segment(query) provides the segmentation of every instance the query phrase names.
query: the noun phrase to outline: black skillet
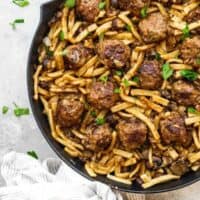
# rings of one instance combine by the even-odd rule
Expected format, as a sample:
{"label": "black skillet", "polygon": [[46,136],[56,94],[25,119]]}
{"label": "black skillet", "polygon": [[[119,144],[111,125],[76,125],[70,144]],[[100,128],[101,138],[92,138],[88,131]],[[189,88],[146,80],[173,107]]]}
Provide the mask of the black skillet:
{"label": "black skillet", "polygon": [[63,161],[75,171],[88,179],[102,182],[109,185],[113,188],[118,189],[122,191],[133,193],[141,193],[141,194],[165,192],[178,189],[184,187],[193,183],[200,179],[200,172],[189,172],[179,180],[172,181],[155,186],[145,190],[136,183],[130,186],[126,185],[110,180],[103,176],[99,176],[95,178],[91,178],[86,172],[83,164],[80,160],[72,158],[63,151],[63,147],[54,140],[51,135],[50,130],[46,116],[42,113],[43,109],[41,102],[34,101],[32,97],[34,93],[33,88],[33,78],[32,78],[34,71],[34,64],[36,64],[38,55],[37,51],[38,47],[45,35],[48,31],[48,23],[55,13],[59,8],[59,7],[63,0],[55,0],[41,6],[41,13],[40,11],[41,16],[39,25],[32,42],[30,49],[27,70],[27,79],[29,99],[35,119],[43,135],[51,147]]}

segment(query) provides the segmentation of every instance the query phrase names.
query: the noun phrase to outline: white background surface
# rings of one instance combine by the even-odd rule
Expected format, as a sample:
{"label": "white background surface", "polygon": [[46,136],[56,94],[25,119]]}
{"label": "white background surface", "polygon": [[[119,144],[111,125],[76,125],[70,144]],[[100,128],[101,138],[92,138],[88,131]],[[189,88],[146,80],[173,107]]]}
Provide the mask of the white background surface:
{"label": "white background surface", "polygon": [[[26,66],[29,49],[31,41],[39,20],[39,8],[41,3],[45,2],[45,0],[30,0],[30,5],[27,7],[21,8],[13,4],[11,0],[0,0],[0,108],[5,105],[10,107],[9,113],[5,115],[0,114],[0,160],[5,153],[10,150],[15,150],[21,152],[26,152],[30,150],[35,150],[41,159],[48,157],[56,157],[55,153],[50,148],[42,136],[32,116],[32,115],[19,118],[14,117],[12,109],[14,108],[13,103],[14,102],[20,106],[26,107],[30,107],[29,104],[27,92],[26,77]],[[145,199],[158,200],[200,200],[200,183],[196,183],[196,184],[181,190],[160,195],[150,195]],[[22,18],[25,20],[25,24],[17,24],[17,28],[14,32],[9,24],[16,18]],[[0,185],[3,184],[0,177]]]}

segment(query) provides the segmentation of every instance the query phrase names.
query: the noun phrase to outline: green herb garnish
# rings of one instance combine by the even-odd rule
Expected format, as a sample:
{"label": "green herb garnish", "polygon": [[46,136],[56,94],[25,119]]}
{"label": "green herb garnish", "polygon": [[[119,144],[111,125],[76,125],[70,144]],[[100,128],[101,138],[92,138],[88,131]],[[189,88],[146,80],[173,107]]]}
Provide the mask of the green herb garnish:
{"label": "green herb garnish", "polygon": [[106,4],[106,2],[105,1],[101,1],[98,6],[100,10],[103,10],[105,8]]}
{"label": "green herb garnish", "polygon": [[142,8],[140,12],[141,17],[143,18],[147,17],[147,13],[148,7],[146,6]]}
{"label": "green herb garnish", "polygon": [[30,108],[22,108],[18,106],[15,104],[14,103],[15,106],[14,113],[16,117],[19,117],[25,115],[29,115],[30,114],[29,109]]}
{"label": "green herb garnish", "polygon": [[102,76],[98,79],[104,83],[106,83],[108,80],[108,76]]}
{"label": "green herb garnish", "polygon": [[160,59],[161,61],[161,55],[160,54],[156,52],[155,57],[155,59],[159,61]]}
{"label": "green herb garnish", "polygon": [[173,74],[173,70],[170,66],[169,63],[165,63],[164,65],[163,63],[162,70],[162,75],[164,79],[165,80],[166,80],[172,76]]}
{"label": "green herb garnish", "polygon": [[182,76],[188,80],[193,81],[197,79],[198,75],[199,74],[192,70],[184,69],[186,70],[181,70],[180,72],[181,76]]}
{"label": "green herb garnish", "polygon": [[24,7],[29,5],[29,1],[27,0],[13,0],[12,2],[17,5],[21,7]]}
{"label": "green herb garnish", "polygon": [[127,24],[125,27],[126,27],[127,31],[131,32],[131,26]]}
{"label": "green herb garnish", "polygon": [[119,94],[121,92],[120,89],[121,88],[115,88],[114,91],[115,94]]}
{"label": "green herb garnish", "polygon": [[183,40],[189,37],[190,37],[190,32],[188,24],[186,24],[186,25],[182,30],[182,34],[183,34],[181,38]]}
{"label": "green herb garnish", "polygon": [[123,75],[123,71],[121,70],[116,70],[115,73],[117,76],[122,76]]}
{"label": "green herb garnish", "polygon": [[36,159],[38,159],[38,156],[35,151],[28,151],[27,154],[32,157]]}
{"label": "green herb garnish", "polygon": [[16,28],[16,24],[23,23],[24,23],[24,19],[15,19],[14,21],[10,23],[10,24],[15,31]]}
{"label": "green herb garnish", "polygon": [[188,107],[187,109],[188,113],[193,113],[193,114],[197,113],[197,110],[193,107]]}
{"label": "green herb garnish", "polygon": [[76,3],[76,0],[66,0],[65,2],[65,6],[69,8],[74,8]]}
{"label": "green herb garnish", "polygon": [[2,108],[2,113],[5,114],[8,112],[9,108],[10,107],[4,106]]}
{"label": "green herb garnish", "polygon": [[65,35],[63,31],[60,31],[59,35],[59,39],[62,41],[64,41],[65,37]]}
{"label": "green herb garnish", "polygon": [[136,77],[133,77],[132,81],[138,83],[139,83],[139,77],[135,76]]}
{"label": "green herb garnish", "polygon": [[96,118],[96,120],[95,121],[97,125],[103,125],[105,123],[105,119],[103,118]]}
{"label": "green herb garnish", "polygon": [[98,114],[94,111],[91,111],[90,114],[91,116],[96,117],[97,115]]}
{"label": "green herb garnish", "polygon": [[130,82],[126,79],[124,79],[123,82],[125,87],[129,87],[130,86]]}

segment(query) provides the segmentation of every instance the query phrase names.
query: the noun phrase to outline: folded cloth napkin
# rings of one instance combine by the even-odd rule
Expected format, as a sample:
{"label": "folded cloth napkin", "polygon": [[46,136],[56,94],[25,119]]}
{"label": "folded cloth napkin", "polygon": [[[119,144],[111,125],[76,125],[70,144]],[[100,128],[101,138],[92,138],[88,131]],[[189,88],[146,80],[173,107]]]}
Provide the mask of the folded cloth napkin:
{"label": "folded cloth napkin", "polygon": [[42,162],[33,158],[30,156],[22,153],[10,152],[3,157],[1,168],[1,174],[6,183],[7,187],[0,188],[0,200],[123,200],[119,193],[114,194],[110,188],[102,183],[89,181],[82,177],[71,169],[58,159],[50,158]]}

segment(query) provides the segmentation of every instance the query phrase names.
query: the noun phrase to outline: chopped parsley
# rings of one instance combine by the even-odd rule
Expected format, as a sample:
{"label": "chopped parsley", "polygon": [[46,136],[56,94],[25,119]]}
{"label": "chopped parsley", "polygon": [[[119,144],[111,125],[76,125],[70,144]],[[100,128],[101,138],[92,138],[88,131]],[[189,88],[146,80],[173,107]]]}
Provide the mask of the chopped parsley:
{"label": "chopped parsley", "polygon": [[76,3],[76,0],[66,0],[65,2],[65,6],[69,8],[74,8]]}
{"label": "chopped parsley", "polygon": [[143,18],[147,17],[147,13],[148,7],[146,6],[142,8],[140,12],[141,17]]}
{"label": "chopped parsley", "polygon": [[130,82],[126,79],[124,79],[123,82],[125,87],[129,87],[130,86]]}
{"label": "chopped parsley", "polygon": [[185,70],[181,70],[180,72],[181,76],[182,76],[187,79],[187,80],[192,81],[196,80],[198,76],[198,73],[194,72],[196,71],[186,69]]}
{"label": "chopped parsley", "polygon": [[108,80],[108,76],[102,76],[98,79],[104,83],[106,83]]}
{"label": "chopped parsley", "polygon": [[22,108],[18,106],[15,104],[15,106],[14,113],[16,117],[19,117],[25,115],[29,115],[30,114],[29,109],[30,108]]}
{"label": "chopped parsley", "polygon": [[106,4],[106,2],[105,1],[101,1],[98,6],[100,10],[103,10],[105,8]]}
{"label": "chopped parsley", "polygon": [[131,32],[131,26],[127,24],[126,26],[125,26],[127,31]]}
{"label": "chopped parsley", "polygon": [[97,125],[103,125],[105,123],[105,119],[103,118],[96,118],[96,120],[95,121]]}
{"label": "chopped parsley", "polygon": [[65,37],[65,35],[63,31],[60,31],[59,35],[59,39],[62,41],[64,41]]}
{"label": "chopped parsley", "polygon": [[161,61],[161,55],[160,54],[156,52],[155,57],[155,59],[159,61],[160,59]]}
{"label": "chopped parsley", "polygon": [[15,19],[14,21],[10,23],[10,24],[15,31],[16,28],[16,24],[24,23],[24,19]]}
{"label": "chopped parsley", "polygon": [[27,0],[13,0],[12,2],[20,7],[24,7],[29,5],[29,1]]}
{"label": "chopped parsley", "polygon": [[184,28],[182,30],[182,35],[181,39],[184,40],[189,37],[190,37],[190,32],[188,24],[186,24]]}
{"label": "chopped parsley", "polygon": [[132,81],[138,83],[139,83],[139,77],[135,76],[136,77],[133,77]]}
{"label": "chopped parsley", "polygon": [[193,107],[188,107],[187,109],[188,113],[195,113],[193,114],[197,113],[197,110]]}
{"label": "chopped parsley", "polygon": [[32,157],[36,159],[38,159],[38,156],[35,151],[31,150],[33,151],[28,151],[27,154]]}
{"label": "chopped parsley", "polygon": [[97,115],[98,114],[94,111],[91,111],[90,114],[92,117],[96,117]]}
{"label": "chopped parsley", "polygon": [[3,106],[2,109],[2,113],[5,114],[8,112],[9,108],[8,106]]}
{"label": "chopped parsley", "polygon": [[121,70],[116,70],[115,73],[115,75],[120,76],[124,75],[123,74],[123,71]]}
{"label": "chopped parsley", "polygon": [[115,94],[119,94],[121,92],[120,89],[121,88],[115,88],[114,91]]}
{"label": "chopped parsley", "polygon": [[173,74],[173,70],[170,66],[169,63],[165,63],[164,65],[163,63],[162,70],[162,75],[164,79],[165,80],[166,80],[172,76]]}

